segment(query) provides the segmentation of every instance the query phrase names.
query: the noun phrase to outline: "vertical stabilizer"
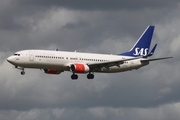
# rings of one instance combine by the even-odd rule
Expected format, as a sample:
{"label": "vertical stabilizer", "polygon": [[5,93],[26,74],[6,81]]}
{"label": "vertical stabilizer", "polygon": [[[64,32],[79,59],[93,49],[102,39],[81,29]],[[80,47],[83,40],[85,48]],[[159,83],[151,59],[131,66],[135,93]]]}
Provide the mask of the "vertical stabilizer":
{"label": "vertical stabilizer", "polygon": [[154,30],[155,27],[153,26],[148,26],[147,28],[135,44],[131,49],[129,52],[126,52],[118,55],[121,55],[130,56],[134,57],[143,56],[147,56],[149,54],[149,50],[151,43],[152,38]]}

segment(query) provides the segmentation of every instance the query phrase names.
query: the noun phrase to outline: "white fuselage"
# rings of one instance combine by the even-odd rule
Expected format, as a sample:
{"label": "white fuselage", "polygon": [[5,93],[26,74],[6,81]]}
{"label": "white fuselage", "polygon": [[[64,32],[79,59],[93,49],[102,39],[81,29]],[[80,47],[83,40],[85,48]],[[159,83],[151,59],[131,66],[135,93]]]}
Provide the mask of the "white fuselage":
{"label": "white fuselage", "polygon": [[43,71],[47,74],[60,74],[61,72],[68,71],[72,72],[71,79],[75,80],[79,78],[78,77],[77,73],[88,73],[87,76],[88,79],[93,79],[94,77],[94,72],[107,73],[113,73],[126,71],[136,69],[138,69],[149,64],[150,61],[153,61],[166,59],[173,58],[171,57],[167,57],[148,59],[148,57],[150,57],[154,54],[157,44],[153,47],[151,51],[149,51],[154,30],[154,26],[148,26],[147,28],[140,37],[134,45],[128,52],[124,52],[117,55],[99,54],[86,53],[74,52],[61,51],[39,50],[25,50],[16,52],[15,54],[7,58],[7,61],[14,65],[17,68],[22,70],[20,75],[24,75],[25,73],[24,69],[27,68],[43,69]]}
{"label": "white fuselage", "polygon": [[[67,66],[70,66],[72,64],[80,63],[81,64],[98,63],[111,61],[123,59],[129,59],[133,57],[115,55],[99,54],[86,53],[72,52],[57,51],[41,50],[24,50],[22,51],[16,52],[14,55],[10,56],[7,60],[12,64],[17,67],[27,68],[46,69],[55,69],[62,72],[65,71],[70,71],[70,67]],[[141,67],[149,64],[149,62],[145,63],[141,63],[141,60],[144,58],[140,58],[135,60],[125,61],[123,64],[117,65],[112,66],[108,68],[106,67],[99,67],[99,69],[95,69],[95,70],[91,72],[101,72],[110,73],[117,72],[121,72],[134,69],[137,69]]]}

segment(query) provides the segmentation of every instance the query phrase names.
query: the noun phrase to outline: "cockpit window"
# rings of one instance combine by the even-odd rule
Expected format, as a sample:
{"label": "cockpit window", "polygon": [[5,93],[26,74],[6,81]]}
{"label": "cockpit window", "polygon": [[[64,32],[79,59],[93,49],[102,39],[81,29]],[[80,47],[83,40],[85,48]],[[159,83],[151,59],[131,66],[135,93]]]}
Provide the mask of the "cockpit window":
{"label": "cockpit window", "polygon": [[20,56],[20,54],[15,54],[17,53],[13,54],[16,56]]}

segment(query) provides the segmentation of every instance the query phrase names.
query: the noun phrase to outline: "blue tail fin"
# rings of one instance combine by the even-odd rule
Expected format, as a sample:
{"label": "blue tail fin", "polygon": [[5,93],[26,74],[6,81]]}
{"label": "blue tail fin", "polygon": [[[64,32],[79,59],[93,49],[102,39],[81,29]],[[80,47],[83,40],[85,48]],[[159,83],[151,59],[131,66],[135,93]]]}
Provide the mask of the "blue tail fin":
{"label": "blue tail fin", "polygon": [[155,44],[155,45],[151,51],[148,55],[147,57],[151,57],[154,53],[157,46],[157,44]]}
{"label": "blue tail fin", "polygon": [[148,26],[147,28],[135,44],[129,52],[126,52],[118,55],[121,55],[130,56],[134,57],[143,56],[147,56],[149,54],[149,50],[151,43],[152,38],[154,30],[154,26]]}

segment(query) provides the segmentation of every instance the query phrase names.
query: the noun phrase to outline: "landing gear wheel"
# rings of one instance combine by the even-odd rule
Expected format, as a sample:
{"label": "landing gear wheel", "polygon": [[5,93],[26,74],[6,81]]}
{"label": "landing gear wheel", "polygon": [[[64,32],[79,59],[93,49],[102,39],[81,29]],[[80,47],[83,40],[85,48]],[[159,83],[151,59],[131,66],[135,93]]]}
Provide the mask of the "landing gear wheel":
{"label": "landing gear wheel", "polygon": [[88,79],[94,79],[94,74],[90,74],[90,72],[87,76]]}
{"label": "landing gear wheel", "polygon": [[78,75],[74,74],[72,74],[71,77],[72,80],[77,80],[78,79]]}
{"label": "landing gear wheel", "polygon": [[25,73],[25,71],[21,71],[21,75],[24,75]]}

